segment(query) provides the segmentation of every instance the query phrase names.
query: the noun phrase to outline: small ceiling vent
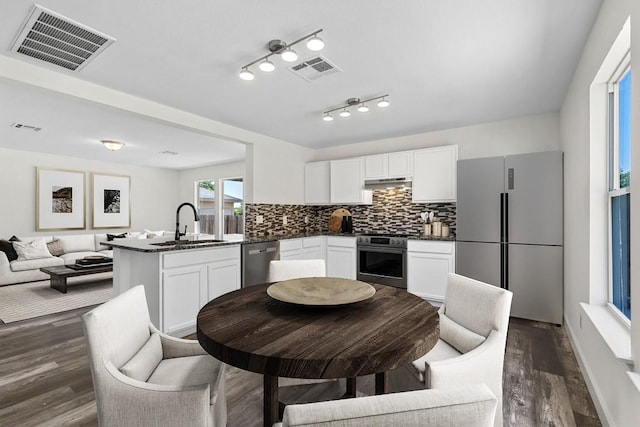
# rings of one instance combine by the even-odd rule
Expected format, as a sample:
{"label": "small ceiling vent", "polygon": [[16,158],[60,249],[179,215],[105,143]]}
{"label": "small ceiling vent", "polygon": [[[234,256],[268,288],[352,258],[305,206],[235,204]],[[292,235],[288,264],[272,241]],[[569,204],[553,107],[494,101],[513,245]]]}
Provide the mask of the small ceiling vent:
{"label": "small ceiling vent", "polygon": [[36,132],[38,132],[42,130],[42,128],[34,126],[18,123],[13,123],[12,122],[11,127],[18,129],[29,130]]}
{"label": "small ceiling vent", "polygon": [[34,5],[24,24],[9,51],[28,56],[37,60],[43,61],[71,71],[79,71],[100,53],[116,40],[115,39],[38,5]]}
{"label": "small ceiling vent", "polygon": [[288,68],[290,71],[307,81],[311,82],[332,74],[343,71],[325,58],[321,56],[317,56],[309,59],[307,59]]}

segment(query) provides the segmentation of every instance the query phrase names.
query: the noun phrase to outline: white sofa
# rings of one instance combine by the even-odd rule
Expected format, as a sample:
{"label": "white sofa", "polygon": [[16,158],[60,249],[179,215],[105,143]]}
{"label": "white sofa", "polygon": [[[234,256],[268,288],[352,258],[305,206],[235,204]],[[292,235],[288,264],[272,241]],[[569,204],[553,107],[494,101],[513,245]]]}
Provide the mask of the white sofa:
{"label": "white sofa", "polygon": [[62,235],[44,236],[18,237],[21,241],[26,242],[32,241],[36,239],[43,239],[48,243],[58,239],[64,252],[62,255],[36,259],[24,260],[15,260],[10,262],[4,252],[0,251],[0,286],[5,285],[48,279],[50,276],[38,270],[42,267],[47,267],[74,264],[76,260],[89,256],[101,255],[111,257],[113,251],[100,243],[107,241],[107,233],[103,234]]}

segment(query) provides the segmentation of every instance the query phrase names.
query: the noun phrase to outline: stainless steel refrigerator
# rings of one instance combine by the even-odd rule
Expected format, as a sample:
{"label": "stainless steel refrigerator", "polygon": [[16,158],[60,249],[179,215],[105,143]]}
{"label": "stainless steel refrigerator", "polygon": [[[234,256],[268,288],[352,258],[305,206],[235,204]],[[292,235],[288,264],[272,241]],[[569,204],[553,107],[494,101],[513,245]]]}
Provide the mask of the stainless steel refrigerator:
{"label": "stainless steel refrigerator", "polygon": [[458,160],[457,168],[456,273],[508,289],[513,292],[511,316],[558,324],[562,324],[563,310],[563,153],[556,151],[511,156]]}

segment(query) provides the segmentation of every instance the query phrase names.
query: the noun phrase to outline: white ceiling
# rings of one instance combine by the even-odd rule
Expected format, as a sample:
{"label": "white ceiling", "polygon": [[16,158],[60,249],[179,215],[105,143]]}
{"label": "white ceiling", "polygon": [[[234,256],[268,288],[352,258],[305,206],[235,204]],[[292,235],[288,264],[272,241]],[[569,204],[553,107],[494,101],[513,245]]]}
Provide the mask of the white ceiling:
{"label": "white ceiling", "polygon": [[[353,0],[349,1],[253,0],[191,0],[185,3],[172,0],[38,0],[40,5],[118,39],[79,73],[59,72],[248,130],[312,148],[326,147],[443,129],[559,110],[601,0],[402,0]],[[244,146],[117,111],[7,81],[1,81],[0,146],[43,151],[43,132],[37,135],[8,127],[14,121],[44,127],[49,145],[55,144],[57,153],[89,158],[105,148],[86,145],[86,141],[120,137],[129,144],[116,155],[126,162],[180,168],[242,159]],[[284,68],[285,63],[275,57],[276,71],[268,75],[255,69],[256,79],[248,83],[237,78],[240,67],[267,53],[266,42],[277,37],[289,42],[322,27],[326,48],[320,53],[344,71],[309,84]],[[27,61],[31,60],[7,51],[34,1],[14,0],[0,3],[0,44],[4,54]],[[321,120],[322,111],[342,105],[349,97],[366,98],[389,93],[391,106],[327,123]],[[312,56],[302,43],[295,47],[301,59]],[[179,156],[159,156],[164,149],[179,152]]]}

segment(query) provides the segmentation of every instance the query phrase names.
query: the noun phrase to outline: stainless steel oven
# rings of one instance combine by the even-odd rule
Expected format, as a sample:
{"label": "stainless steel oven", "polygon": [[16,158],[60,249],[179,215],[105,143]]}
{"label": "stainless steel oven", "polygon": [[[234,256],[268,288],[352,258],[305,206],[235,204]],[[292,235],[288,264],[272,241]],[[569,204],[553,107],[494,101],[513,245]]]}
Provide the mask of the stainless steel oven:
{"label": "stainless steel oven", "polygon": [[407,244],[407,237],[403,235],[390,235],[373,234],[367,235],[359,236],[357,240],[357,279],[362,281],[382,284],[407,289],[407,256],[406,252]]}

